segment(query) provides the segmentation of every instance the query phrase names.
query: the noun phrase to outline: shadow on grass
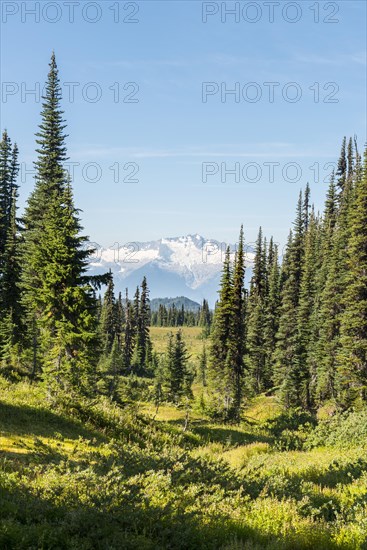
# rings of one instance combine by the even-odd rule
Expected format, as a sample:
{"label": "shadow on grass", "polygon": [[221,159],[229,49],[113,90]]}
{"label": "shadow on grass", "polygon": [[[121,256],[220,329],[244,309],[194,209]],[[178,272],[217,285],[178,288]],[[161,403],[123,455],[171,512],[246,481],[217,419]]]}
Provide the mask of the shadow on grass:
{"label": "shadow on grass", "polygon": [[79,436],[90,439],[97,438],[101,440],[102,438],[100,434],[87,429],[80,423],[71,419],[67,419],[61,415],[47,410],[33,407],[26,405],[13,405],[0,402],[0,430],[6,434],[10,433],[13,435],[28,435],[46,437],[57,437],[59,433],[65,438],[74,439],[78,439]]}
{"label": "shadow on grass", "polygon": [[[16,451],[2,450],[0,448],[0,458],[10,461],[12,470],[16,470],[19,464],[28,465],[56,465],[66,460],[68,456],[67,453],[62,454],[54,449],[45,446],[43,449],[38,448],[31,449],[26,453],[17,453]],[[69,465],[74,467],[78,465],[78,460],[69,461]]]}
{"label": "shadow on grass", "polygon": [[[305,517],[311,516],[318,520],[322,519],[328,522],[334,522],[344,506],[340,495],[336,493],[332,495],[323,493],[320,489],[326,487],[331,489],[340,484],[347,486],[360,477],[366,470],[366,461],[359,459],[353,463],[340,466],[337,461],[333,462],[325,472],[314,470],[297,474],[285,471],[279,472],[274,471],[263,477],[260,470],[248,473],[244,482],[244,486],[252,498],[257,498],[262,494],[266,494],[281,501],[288,498],[300,502],[300,514]],[[359,502],[364,505],[367,501],[365,495],[361,495]]]}
{"label": "shadow on grass", "polygon": [[367,472],[367,461],[359,457],[356,461],[346,464],[340,465],[337,460],[333,461],[325,472],[320,473],[316,472],[305,473],[303,477],[305,480],[313,482],[323,487],[333,488],[340,484],[347,485],[352,483],[356,479],[360,478],[363,473]]}
{"label": "shadow on grass", "polygon": [[216,442],[233,445],[245,445],[257,442],[270,443],[272,438],[266,436],[243,431],[234,427],[229,427],[215,426],[201,423],[199,426],[191,425],[190,428],[193,433],[201,436],[205,442],[210,443]]}
{"label": "shadow on grass", "polygon": [[67,504],[54,503],[52,493],[48,492],[47,498],[20,487],[0,488],[0,547],[5,549],[54,548],[61,550],[75,549],[86,550],[91,548],[117,550],[163,550],[167,548],[174,550],[224,550],[244,548],[254,550],[310,550],[316,547],[320,550],[333,550],[339,547],[325,534],[314,537],[310,530],[309,534],[313,540],[308,539],[308,533],[270,534],[263,533],[260,528],[251,527],[243,521],[239,523],[223,516],[213,516],[209,522],[197,515],[192,514],[181,507],[176,508],[169,503],[163,506],[150,504],[144,499],[139,485],[129,486],[130,491],[121,495],[117,502],[102,494],[89,504],[81,503],[77,491]]}

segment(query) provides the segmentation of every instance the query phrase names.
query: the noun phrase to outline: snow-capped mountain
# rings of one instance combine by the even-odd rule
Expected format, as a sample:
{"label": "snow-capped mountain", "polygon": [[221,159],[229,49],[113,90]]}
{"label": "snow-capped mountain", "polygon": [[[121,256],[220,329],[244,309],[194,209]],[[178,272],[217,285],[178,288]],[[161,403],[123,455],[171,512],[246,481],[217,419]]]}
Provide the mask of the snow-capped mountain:
{"label": "snow-capped mountain", "polygon": [[[225,251],[228,244],[211,239],[207,239],[197,234],[171,238],[163,238],[156,241],[144,242],[116,243],[112,248],[101,248],[97,246],[90,263],[90,269],[93,274],[103,273],[111,269],[114,276],[115,287],[116,291],[124,291],[127,286],[132,294],[136,286],[140,284],[144,274],[147,278],[151,298],[162,297],[185,296],[193,300],[201,302],[204,297],[209,300],[210,305],[214,305],[217,296]],[[252,251],[247,251],[246,255],[247,263],[251,264],[253,257]],[[235,252],[235,245],[230,245],[231,251]],[[96,243],[91,243],[92,249]]]}

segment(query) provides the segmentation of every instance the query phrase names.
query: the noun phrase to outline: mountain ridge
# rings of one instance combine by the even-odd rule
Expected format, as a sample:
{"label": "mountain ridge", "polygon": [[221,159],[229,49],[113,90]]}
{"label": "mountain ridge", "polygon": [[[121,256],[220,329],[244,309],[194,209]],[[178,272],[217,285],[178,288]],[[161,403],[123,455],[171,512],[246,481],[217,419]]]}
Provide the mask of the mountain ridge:
{"label": "mountain ridge", "polygon": [[[107,248],[99,247],[90,260],[89,267],[91,274],[100,274],[109,270],[113,273],[116,291],[124,292],[127,287],[132,293],[146,275],[152,300],[164,296],[183,296],[200,304],[205,297],[212,308],[217,298],[224,257],[227,244],[215,239],[207,239],[197,233],[176,237],[165,237],[156,240],[141,242],[131,242],[121,246],[117,242],[113,247]],[[253,252],[249,249],[247,253],[247,264],[251,263]],[[236,244],[228,244],[232,253],[236,250]]]}

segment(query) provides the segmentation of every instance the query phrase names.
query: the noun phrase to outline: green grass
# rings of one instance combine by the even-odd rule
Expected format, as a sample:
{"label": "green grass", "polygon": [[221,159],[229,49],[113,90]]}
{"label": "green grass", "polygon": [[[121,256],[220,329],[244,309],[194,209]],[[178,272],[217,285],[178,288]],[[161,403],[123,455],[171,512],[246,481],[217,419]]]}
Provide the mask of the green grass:
{"label": "green grass", "polygon": [[[244,421],[240,426],[215,425],[197,411],[192,414],[188,430],[182,431],[185,411],[169,405],[163,405],[154,421],[154,406],[147,404],[120,408],[103,398],[91,401],[68,395],[61,395],[51,402],[41,387],[25,383],[11,384],[0,378],[0,549],[24,549],[126,550],[131,549],[295,550],[367,549],[367,456],[364,441],[339,444],[350,424],[358,431],[359,424],[364,425],[364,411],[329,424],[303,430],[288,421],[276,400],[263,396],[253,401],[244,412]],[[302,449],[284,450],[276,444],[286,425],[292,429],[303,443]],[[321,447],[320,438],[324,432],[329,432],[328,440]]]}
{"label": "green grass", "polygon": [[177,327],[172,328],[168,327],[150,327],[150,334],[154,350],[159,353],[162,353],[166,351],[168,336],[170,332],[174,333],[181,329],[183,334],[183,338],[185,342],[192,360],[196,360],[200,356],[203,347],[202,328],[198,327]]}

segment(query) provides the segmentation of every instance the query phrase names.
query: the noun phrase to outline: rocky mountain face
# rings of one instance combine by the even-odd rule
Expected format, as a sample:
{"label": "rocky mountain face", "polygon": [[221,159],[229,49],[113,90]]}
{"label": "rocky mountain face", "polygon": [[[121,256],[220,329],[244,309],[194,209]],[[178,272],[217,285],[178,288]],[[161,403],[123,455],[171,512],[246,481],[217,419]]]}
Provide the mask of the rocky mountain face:
{"label": "rocky mountain face", "polygon": [[[117,243],[111,248],[103,248],[97,247],[90,260],[90,270],[92,274],[104,273],[109,270],[113,272],[116,292],[123,291],[128,288],[131,296],[145,274],[147,278],[151,298],[183,296],[200,303],[203,298],[207,299],[212,308],[217,298],[225,251],[227,244],[213,239],[206,239],[198,234],[179,237],[165,238],[156,241],[144,242],[132,242],[121,245]],[[251,268],[253,256],[252,250],[247,250],[246,255],[248,267]],[[231,251],[235,252],[235,245],[230,245]],[[247,280],[251,270],[247,268]]]}

